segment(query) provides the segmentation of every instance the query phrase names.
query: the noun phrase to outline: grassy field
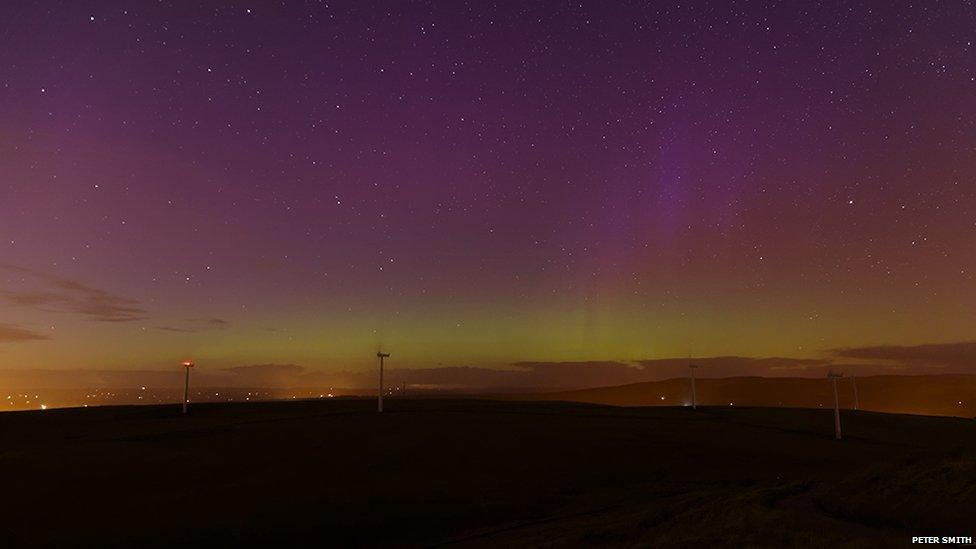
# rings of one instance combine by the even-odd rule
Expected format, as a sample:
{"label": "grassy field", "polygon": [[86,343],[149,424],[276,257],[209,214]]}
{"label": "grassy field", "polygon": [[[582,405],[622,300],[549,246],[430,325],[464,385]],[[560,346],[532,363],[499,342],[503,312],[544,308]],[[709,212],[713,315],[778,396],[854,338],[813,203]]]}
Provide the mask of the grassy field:
{"label": "grassy field", "polygon": [[622,408],[555,402],[501,402],[478,400],[389,400],[388,413],[377,417],[372,400],[332,400],[198,405],[184,418],[174,406],[116,407],[0,413],[0,538],[17,545],[160,546],[190,542],[219,544],[308,543],[344,546],[643,546],[724,545],[885,546],[908,543],[912,535],[976,535],[976,421],[962,419],[844,412],[845,441],[833,441],[830,410],[739,408]]}

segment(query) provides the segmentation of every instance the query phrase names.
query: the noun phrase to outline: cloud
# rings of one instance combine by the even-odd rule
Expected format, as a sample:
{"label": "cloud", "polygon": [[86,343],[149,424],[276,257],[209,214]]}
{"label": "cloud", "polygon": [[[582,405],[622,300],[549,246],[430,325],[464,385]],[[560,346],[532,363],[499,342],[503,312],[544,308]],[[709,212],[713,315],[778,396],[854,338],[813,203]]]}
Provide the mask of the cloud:
{"label": "cloud", "polygon": [[77,281],[38,272],[14,265],[0,264],[0,269],[21,275],[18,281],[20,287],[15,290],[4,290],[0,292],[10,303],[47,312],[68,312],[82,315],[94,320],[104,322],[125,322],[146,319],[147,311],[141,308],[136,300],[122,297],[92,287]]}
{"label": "cloud", "polygon": [[205,319],[190,319],[192,320],[204,322],[208,325],[213,328],[226,328],[230,323],[224,319],[216,318],[209,318]]}
{"label": "cloud", "polygon": [[827,371],[833,364],[833,359],[814,358],[722,356],[699,358],[673,358],[644,360],[638,361],[649,373],[643,381],[652,381],[687,376],[689,361],[698,366],[697,375],[704,377],[727,377],[750,376],[777,377],[798,376],[818,376]]}
{"label": "cloud", "polygon": [[833,349],[829,351],[836,356],[845,358],[892,361],[900,363],[906,366],[912,366],[932,368],[959,368],[972,369],[976,364],[976,341],[964,342],[903,346],[889,345]]}
{"label": "cloud", "polygon": [[207,330],[224,330],[231,324],[227,321],[219,318],[192,318],[185,320],[186,324],[181,326],[158,326],[157,329],[174,332],[185,333],[194,333]]}
{"label": "cloud", "polygon": [[15,325],[0,323],[0,343],[22,342],[29,341],[45,340],[50,339],[48,336],[30,331]]}

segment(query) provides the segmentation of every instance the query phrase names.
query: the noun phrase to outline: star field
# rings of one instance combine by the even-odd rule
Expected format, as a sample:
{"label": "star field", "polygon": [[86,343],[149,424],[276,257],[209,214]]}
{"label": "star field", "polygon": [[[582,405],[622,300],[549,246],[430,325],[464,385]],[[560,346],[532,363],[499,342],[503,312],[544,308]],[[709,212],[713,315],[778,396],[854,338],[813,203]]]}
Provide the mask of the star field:
{"label": "star field", "polygon": [[200,364],[292,363],[334,369],[368,368],[376,344],[394,348],[403,365],[502,364],[523,360],[629,360],[697,355],[810,356],[844,346],[949,342],[971,340],[976,317],[976,6],[969,2],[874,5],[840,2],[781,3],[515,2],[161,2],[26,2],[0,6],[0,320],[12,335],[0,344],[0,360],[8,367],[156,367],[193,355]]}

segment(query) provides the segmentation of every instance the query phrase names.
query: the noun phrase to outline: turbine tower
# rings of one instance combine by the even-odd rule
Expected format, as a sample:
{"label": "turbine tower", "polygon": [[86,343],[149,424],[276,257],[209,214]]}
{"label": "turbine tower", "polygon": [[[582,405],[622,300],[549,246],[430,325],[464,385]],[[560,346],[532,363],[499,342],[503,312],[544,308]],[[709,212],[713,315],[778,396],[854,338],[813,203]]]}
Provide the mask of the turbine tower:
{"label": "turbine tower", "polygon": [[842,438],[841,431],[841,427],[839,409],[839,404],[837,388],[837,379],[843,377],[843,374],[836,374],[832,372],[828,372],[827,377],[831,380],[833,392],[834,413],[835,433],[835,439],[839,440]]}
{"label": "turbine tower", "polygon": [[378,399],[378,413],[382,413],[383,409],[384,375],[384,359],[389,357],[390,353],[384,353],[380,350],[376,355],[379,359],[379,376]]}
{"label": "turbine tower", "polygon": [[689,365],[691,386],[692,406],[693,410],[697,410],[696,394],[695,375],[695,371],[699,366],[695,364],[691,364],[689,360]]}
{"label": "turbine tower", "polygon": [[188,393],[189,377],[190,369],[195,366],[193,362],[188,360],[183,362],[182,365],[185,370],[185,382],[183,399],[182,406],[182,413],[186,414],[188,410]]}
{"label": "turbine tower", "polygon": [[855,411],[859,410],[859,402],[858,391],[856,381],[856,375],[852,375],[851,377],[853,385],[854,403],[854,409]]}

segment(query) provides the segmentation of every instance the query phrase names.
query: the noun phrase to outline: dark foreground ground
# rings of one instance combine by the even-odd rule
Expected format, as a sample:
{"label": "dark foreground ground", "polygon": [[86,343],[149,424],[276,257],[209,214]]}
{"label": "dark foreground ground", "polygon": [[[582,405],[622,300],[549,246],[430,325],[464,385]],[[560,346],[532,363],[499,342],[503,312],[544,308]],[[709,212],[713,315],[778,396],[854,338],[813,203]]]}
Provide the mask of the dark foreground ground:
{"label": "dark foreground ground", "polygon": [[332,399],[323,401],[197,405],[183,418],[174,406],[93,408],[0,414],[0,541],[0,545],[111,546],[253,545],[378,546],[700,546],[731,545],[882,546],[908,544],[912,535],[976,535],[976,421],[960,419],[845,412],[843,441],[832,441],[832,417],[827,410],[720,408],[615,408],[581,404],[450,400],[392,400],[387,414],[376,416],[373,401]]}

